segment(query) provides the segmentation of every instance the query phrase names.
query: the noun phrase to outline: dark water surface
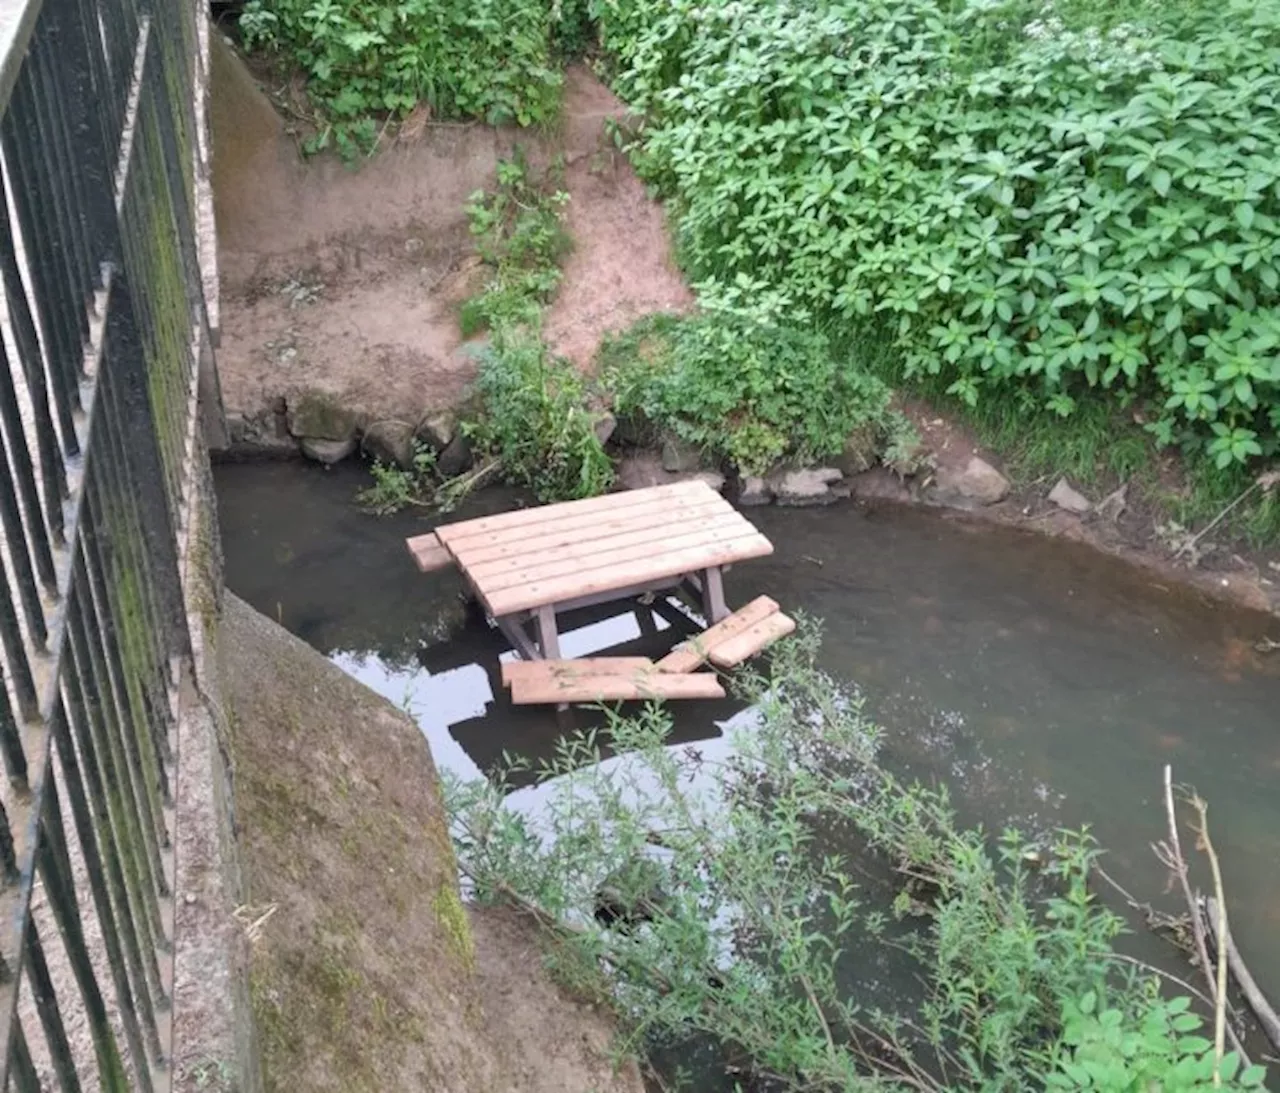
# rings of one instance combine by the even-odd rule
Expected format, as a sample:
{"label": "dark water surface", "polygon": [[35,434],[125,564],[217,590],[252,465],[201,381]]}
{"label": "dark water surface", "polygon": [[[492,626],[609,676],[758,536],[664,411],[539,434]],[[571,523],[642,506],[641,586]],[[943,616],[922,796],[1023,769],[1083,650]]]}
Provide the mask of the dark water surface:
{"label": "dark water surface", "polygon": [[[1012,821],[1029,833],[1089,823],[1109,852],[1109,870],[1140,897],[1177,911],[1149,845],[1165,833],[1160,774],[1165,763],[1210,802],[1210,823],[1224,866],[1236,939],[1261,984],[1280,990],[1280,654],[1260,655],[1252,647],[1263,636],[1280,637],[1280,625],[1262,616],[1222,608],[1078,546],[902,509],[862,510],[846,505],[830,510],[753,510],[749,515],[774,542],[777,553],[727,573],[726,592],[731,606],[768,592],[789,612],[804,611],[825,620],[825,666],[864,688],[894,758],[923,778],[947,781],[966,814],[996,828]],[[352,496],[368,479],[359,468],[291,464],[222,466],[215,472],[230,588],[418,718],[439,765],[470,775],[489,766],[505,749],[547,756],[559,732],[554,711],[511,707],[498,684],[497,661],[508,646],[460,597],[455,574],[419,575],[402,540],[431,526],[419,513],[378,520],[358,511]],[[673,641],[670,632],[644,638],[634,614],[571,619],[561,642],[567,657],[600,651],[662,653]],[[712,738],[738,708],[727,702],[674,705],[679,740]],[[489,490],[450,520],[511,507],[517,495]],[[465,628],[453,641],[438,643],[444,619],[465,615]]]}

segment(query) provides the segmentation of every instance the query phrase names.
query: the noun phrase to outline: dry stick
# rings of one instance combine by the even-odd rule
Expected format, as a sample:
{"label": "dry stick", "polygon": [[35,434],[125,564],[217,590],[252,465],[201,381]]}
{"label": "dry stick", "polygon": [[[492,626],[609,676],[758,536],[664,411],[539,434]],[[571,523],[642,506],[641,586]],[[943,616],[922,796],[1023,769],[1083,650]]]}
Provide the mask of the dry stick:
{"label": "dry stick", "polygon": [[[1220,951],[1225,948],[1230,969],[1265,1035],[1275,1049],[1280,1050],[1280,1019],[1262,992],[1243,960],[1230,934],[1229,925],[1225,935],[1216,935],[1214,939],[1215,945]],[[1219,919],[1215,899],[1206,899],[1206,910],[1210,929],[1215,931],[1215,922]]]}
{"label": "dry stick", "polygon": [[[1208,986],[1208,991],[1216,1013],[1220,1005],[1225,1005],[1224,991],[1219,991],[1211,971],[1203,920],[1199,912],[1199,905],[1190,885],[1186,860],[1182,852],[1173,793],[1172,766],[1167,764],[1164,768],[1164,793],[1170,840],[1167,855],[1157,851],[1157,857],[1178,876],[1190,916],[1197,962]],[[1233,1028],[1228,1028],[1232,1043],[1244,1066],[1248,1066],[1248,1057],[1240,1040]]]}
{"label": "dry stick", "polygon": [[[1219,937],[1228,937],[1225,899],[1220,864],[1209,835],[1207,821],[1207,803],[1197,795],[1192,795],[1191,803],[1198,813],[1200,825],[1197,831],[1201,847],[1206,853],[1210,861],[1219,912],[1217,932]],[[1221,1086],[1221,1062],[1225,1052],[1225,1002],[1227,987],[1227,954],[1225,945],[1218,945],[1216,995],[1218,1005],[1215,1010],[1215,1052],[1214,1085]]]}

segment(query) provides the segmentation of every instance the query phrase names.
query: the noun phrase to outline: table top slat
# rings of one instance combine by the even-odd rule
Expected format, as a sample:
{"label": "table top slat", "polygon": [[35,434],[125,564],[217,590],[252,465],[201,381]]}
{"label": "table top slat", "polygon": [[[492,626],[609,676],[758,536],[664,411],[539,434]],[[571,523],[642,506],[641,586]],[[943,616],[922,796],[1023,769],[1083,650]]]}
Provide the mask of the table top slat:
{"label": "table top slat", "polygon": [[689,573],[713,566],[720,566],[773,553],[772,543],[754,529],[750,534],[733,539],[669,552],[651,553],[646,557],[628,562],[611,564],[605,561],[597,568],[488,592],[478,585],[478,590],[495,616],[502,616],[545,605],[565,602],[581,597]]}
{"label": "table top slat", "polygon": [[467,557],[467,570],[472,579],[488,593],[519,584],[527,584],[566,574],[626,562],[660,553],[696,546],[705,546],[758,533],[750,523],[736,513],[711,515],[695,525],[673,525],[633,527],[603,538],[586,540],[561,549],[532,551],[524,555],[507,557],[476,565]]}
{"label": "table top slat", "polygon": [[527,509],[440,526],[434,531],[494,618],[675,579],[690,573],[772,553],[772,545],[752,524],[705,481],[689,481]]}
{"label": "table top slat", "polygon": [[449,538],[449,546],[454,553],[465,559],[469,568],[476,568],[498,559],[535,556],[544,551],[575,546],[589,540],[606,538],[627,530],[655,526],[666,528],[687,523],[699,526],[708,520],[735,511],[721,498],[696,496],[660,501],[651,505],[569,518],[560,522],[486,533],[461,539]]}
{"label": "table top slat", "polygon": [[503,533],[536,525],[561,523],[573,517],[620,512],[628,508],[688,497],[720,496],[703,481],[690,480],[669,485],[610,494],[581,500],[533,507],[441,526],[436,529],[438,535],[451,547],[470,537],[490,533]]}

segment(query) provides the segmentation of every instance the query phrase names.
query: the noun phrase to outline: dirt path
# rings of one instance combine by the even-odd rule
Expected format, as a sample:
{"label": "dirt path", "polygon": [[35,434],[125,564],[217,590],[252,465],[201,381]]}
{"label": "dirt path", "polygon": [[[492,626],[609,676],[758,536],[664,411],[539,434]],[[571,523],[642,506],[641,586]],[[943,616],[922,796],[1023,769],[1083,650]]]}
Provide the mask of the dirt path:
{"label": "dirt path", "polygon": [[[411,140],[399,141],[354,171],[329,158],[303,162],[285,125],[239,58],[219,39],[213,52],[214,186],[222,283],[220,372],[226,409],[235,417],[261,421],[283,409],[282,403],[305,390],[323,392],[372,419],[387,417],[413,421],[460,402],[475,371],[474,357],[463,349],[456,317],[459,304],[473,291],[478,271],[463,210],[469,193],[492,184],[498,158],[510,154],[518,135],[478,125],[427,125]],[[564,154],[573,250],[567,261],[564,284],[547,318],[547,336],[553,347],[586,368],[602,335],[654,310],[687,307],[691,297],[671,259],[663,213],[608,139],[604,121],[624,108],[586,69],[576,68],[568,73],[563,129],[546,143],[519,134],[539,159]]]}

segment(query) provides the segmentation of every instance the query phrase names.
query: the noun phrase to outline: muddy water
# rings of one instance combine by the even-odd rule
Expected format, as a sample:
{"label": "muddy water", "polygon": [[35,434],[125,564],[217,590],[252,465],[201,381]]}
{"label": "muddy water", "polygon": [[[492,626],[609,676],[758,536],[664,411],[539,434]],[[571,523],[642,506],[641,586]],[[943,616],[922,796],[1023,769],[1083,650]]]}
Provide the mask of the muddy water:
{"label": "muddy water", "polygon": [[[896,762],[924,778],[947,781],[967,815],[994,827],[1013,822],[1028,832],[1089,823],[1110,853],[1110,869],[1142,897],[1176,911],[1148,845],[1164,833],[1160,775],[1165,762],[1209,800],[1213,836],[1223,855],[1236,937],[1260,981],[1280,992],[1280,653],[1258,654],[1252,646],[1265,636],[1280,638],[1280,622],[1215,606],[1071,544],[968,525],[923,512],[842,507],[830,510],[756,510],[750,514],[777,546],[774,557],[740,566],[726,576],[728,599],[737,605],[762,592],[824,621],[826,666],[863,687]],[[490,766],[504,749],[546,756],[559,732],[554,712],[512,708],[500,692],[496,664],[508,647],[460,598],[456,576],[416,574],[401,540],[431,525],[416,513],[379,521],[359,513],[351,498],[365,478],[357,469],[284,464],[219,467],[217,477],[229,587],[418,717],[439,764],[467,774]],[[630,611],[610,617],[599,612],[569,620],[565,653],[664,651],[679,621],[646,636]],[[725,702],[677,705],[677,734],[684,740],[712,738],[737,709]],[[464,516],[508,507],[519,499],[495,490],[475,500]],[[438,641],[452,620],[464,627],[450,642]]]}

